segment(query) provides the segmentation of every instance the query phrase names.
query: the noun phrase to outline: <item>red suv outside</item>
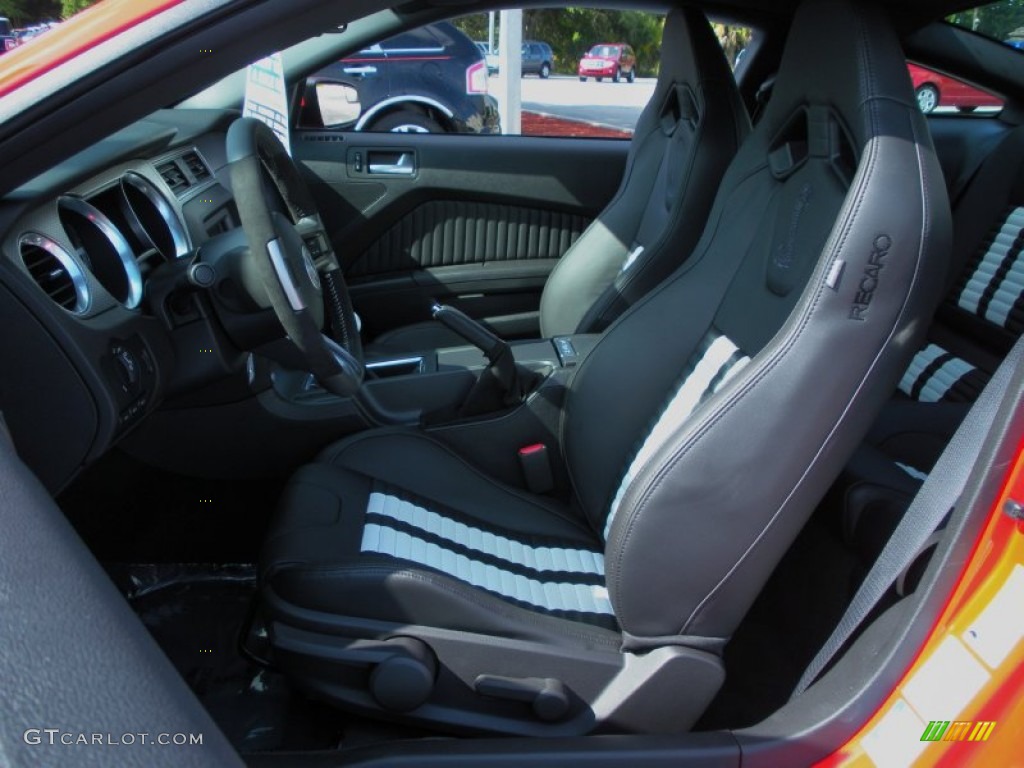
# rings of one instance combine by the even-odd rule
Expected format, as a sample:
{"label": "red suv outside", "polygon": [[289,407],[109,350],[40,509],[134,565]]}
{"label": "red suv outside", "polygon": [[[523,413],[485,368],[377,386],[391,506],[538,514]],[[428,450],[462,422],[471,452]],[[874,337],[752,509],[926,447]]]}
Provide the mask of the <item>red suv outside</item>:
{"label": "red suv outside", "polygon": [[636,75],[635,71],[636,59],[633,49],[629,45],[622,43],[600,43],[593,46],[581,59],[578,66],[578,74],[581,81],[586,81],[588,77],[593,77],[599,82],[605,77],[611,78],[613,82],[618,82],[623,77],[629,82],[634,82]]}

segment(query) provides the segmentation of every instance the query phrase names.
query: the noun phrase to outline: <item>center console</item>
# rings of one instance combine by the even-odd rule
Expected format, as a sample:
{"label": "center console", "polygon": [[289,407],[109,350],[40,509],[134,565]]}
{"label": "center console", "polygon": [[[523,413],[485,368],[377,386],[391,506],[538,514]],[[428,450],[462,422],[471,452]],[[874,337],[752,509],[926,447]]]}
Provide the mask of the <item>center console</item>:
{"label": "center console", "polygon": [[[482,351],[472,346],[462,346],[426,352],[367,360],[362,396],[388,415],[391,423],[415,426],[430,423],[434,414],[455,413],[490,363]],[[563,386],[570,372],[580,364],[599,339],[599,335],[575,335],[548,339],[511,342],[509,346],[515,363],[542,376],[538,391],[550,386]],[[271,375],[272,391],[290,418],[319,420],[345,417],[360,411],[357,399],[339,397],[325,391],[309,373],[276,368]],[[534,391],[527,398],[527,403],[536,395]]]}

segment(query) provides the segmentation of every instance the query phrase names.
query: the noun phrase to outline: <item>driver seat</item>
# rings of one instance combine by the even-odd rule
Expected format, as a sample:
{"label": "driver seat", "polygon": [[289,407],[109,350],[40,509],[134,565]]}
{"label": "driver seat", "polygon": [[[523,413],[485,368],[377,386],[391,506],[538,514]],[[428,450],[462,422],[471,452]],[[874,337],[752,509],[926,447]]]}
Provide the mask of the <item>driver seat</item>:
{"label": "driver seat", "polygon": [[548,445],[572,482],[559,493],[542,495],[499,481],[484,467],[505,420],[469,425],[480,436],[472,458],[458,454],[446,440],[452,429],[375,428],[333,445],[292,477],[265,545],[260,584],[274,659],[299,688],[350,710],[457,730],[533,735],[569,735],[590,732],[679,732],[691,728],[723,681],[722,649],[774,567],[871,423],[915,350],[938,297],[947,264],[951,218],[939,167],[894,32],[878,10],[849,0],[810,0],[796,13],[773,98],[727,172],[703,237],[687,263],[607,330],[567,384],[558,445]]}

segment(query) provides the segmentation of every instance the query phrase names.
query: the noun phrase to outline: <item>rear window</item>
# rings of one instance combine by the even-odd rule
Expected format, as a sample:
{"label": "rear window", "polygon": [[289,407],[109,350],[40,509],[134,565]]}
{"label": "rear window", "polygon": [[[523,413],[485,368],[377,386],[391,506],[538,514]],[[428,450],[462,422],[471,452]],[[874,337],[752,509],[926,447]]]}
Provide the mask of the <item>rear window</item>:
{"label": "rear window", "polygon": [[12,28],[10,23],[7,18],[0,18],[0,35],[7,36],[12,35]]}
{"label": "rear window", "polygon": [[380,43],[381,48],[392,53],[414,53],[428,51],[443,51],[443,44],[433,35],[430,27],[425,26],[396,35]]}

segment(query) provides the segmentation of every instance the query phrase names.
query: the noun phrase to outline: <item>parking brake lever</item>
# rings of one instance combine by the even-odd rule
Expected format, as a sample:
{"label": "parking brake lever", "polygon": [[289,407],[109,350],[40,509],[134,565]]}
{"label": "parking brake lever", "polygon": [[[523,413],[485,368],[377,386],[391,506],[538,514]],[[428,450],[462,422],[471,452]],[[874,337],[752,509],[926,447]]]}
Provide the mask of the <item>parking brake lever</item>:
{"label": "parking brake lever", "polygon": [[435,302],[431,310],[433,318],[483,352],[490,364],[490,370],[502,390],[505,404],[511,406],[522,401],[531,387],[531,381],[525,381],[515,361],[510,345],[481,324],[456,308]]}
{"label": "parking brake lever", "polygon": [[480,323],[454,307],[435,302],[431,310],[433,319],[439,321],[449,329],[483,352],[492,365],[497,365],[501,359],[511,359],[511,351],[508,343],[496,335]]}

